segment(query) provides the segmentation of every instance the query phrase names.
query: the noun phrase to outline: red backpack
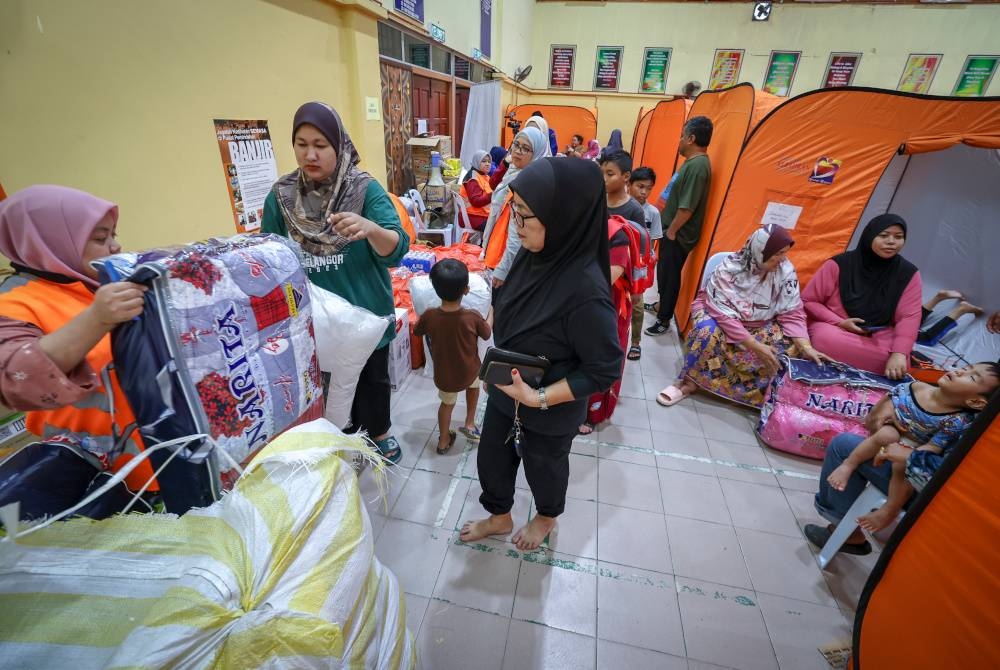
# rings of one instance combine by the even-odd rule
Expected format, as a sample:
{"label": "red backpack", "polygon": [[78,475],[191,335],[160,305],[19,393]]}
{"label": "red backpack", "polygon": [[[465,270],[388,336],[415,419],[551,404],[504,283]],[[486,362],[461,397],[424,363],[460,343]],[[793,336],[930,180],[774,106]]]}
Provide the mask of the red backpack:
{"label": "red backpack", "polygon": [[624,230],[629,240],[629,253],[632,264],[632,272],[629,278],[630,294],[641,294],[653,285],[657,259],[648,230],[644,225],[627,220],[617,214],[609,217],[608,226],[609,241],[620,230]]}

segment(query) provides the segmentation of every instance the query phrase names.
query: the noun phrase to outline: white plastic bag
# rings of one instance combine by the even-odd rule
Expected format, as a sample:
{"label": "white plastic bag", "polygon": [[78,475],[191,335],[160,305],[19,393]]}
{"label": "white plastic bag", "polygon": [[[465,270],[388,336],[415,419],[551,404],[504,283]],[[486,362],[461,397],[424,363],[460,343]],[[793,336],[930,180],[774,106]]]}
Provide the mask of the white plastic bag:
{"label": "white plastic bag", "polygon": [[350,412],[361,371],[388,327],[387,319],[355,306],[336,294],[310,283],[317,352],[321,371],[331,374],[326,397],[325,418],[341,429],[350,421]]}
{"label": "white plastic bag", "polygon": [[[486,318],[491,305],[491,290],[489,285],[482,275],[474,273],[469,275],[469,293],[463,297],[462,304],[464,308],[476,311]],[[440,307],[441,301],[434,290],[428,275],[415,275],[409,282],[409,288],[415,312],[419,316],[428,309]]]}

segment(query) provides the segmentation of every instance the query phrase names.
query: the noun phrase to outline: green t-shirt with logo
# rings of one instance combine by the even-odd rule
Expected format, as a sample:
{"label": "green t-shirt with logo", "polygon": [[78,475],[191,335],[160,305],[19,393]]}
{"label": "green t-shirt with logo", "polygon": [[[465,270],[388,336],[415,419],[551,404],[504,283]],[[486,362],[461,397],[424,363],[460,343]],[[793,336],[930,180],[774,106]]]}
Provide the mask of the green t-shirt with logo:
{"label": "green t-shirt with logo", "polygon": [[664,233],[674,219],[679,209],[692,210],[692,217],[677,231],[676,240],[685,252],[690,252],[698,243],[703,225],[711,174],[710,162],[707,155],[699,155],[685,161],[677,174],[661,215],[661,221]]}
{"label": "green t-shirt with logo", "polygon": [[[304,255],[303,264],[309,279],[317,285],[342,297],[352,304],[368,310],[377,315],[390,317],[394,315],[394,303],[389,268],[396,267],[409,248],[409,238],[402,228],[393,203],[381,185],[373,179],[368,185],[361,215],[384,228],[399,233],[399,243],[389,256],[381,257],[366,240],[351,242],[338,253],[327,256]],[[286,225],[273,190],[266,198],[262,220],[262,232],[289,237]],[[391,322],[377,348],[383,347],[394,338],[395,330]]]}

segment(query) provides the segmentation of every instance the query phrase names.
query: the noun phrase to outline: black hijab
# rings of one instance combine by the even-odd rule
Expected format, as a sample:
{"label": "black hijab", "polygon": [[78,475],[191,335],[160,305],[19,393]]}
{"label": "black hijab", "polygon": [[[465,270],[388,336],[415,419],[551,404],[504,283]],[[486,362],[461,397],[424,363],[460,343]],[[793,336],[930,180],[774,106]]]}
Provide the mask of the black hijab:
{"label": "black hijab", "polygon": [[602,175],[596,163],[561,157],[551,157],[531,162],[511,183],[510,189],[522,198],[545,228],[545,246],[539,253],[522,248],[515,259],[495,307],[498,346],[507,346],[520,335],[559,318],[567,311],[590,299],[610,300],[610,265],[608,239],[606,192]]}
{"label": "black hijab", "polygon": [[903,218],[894,214],[882,214],[869,221],[855,249],[846,252],[832,258],[840,268],[839,287],[842,303],[849,317],[864,319],[864,326],[872,327],[887,326],[893,323],[896,309],[903,292],[917,271],[917,267],[898,254],[890,259],[883,259],[872,250],[872,245],[878,235],[891,226],[898,224],[906,235],[907,225]]}

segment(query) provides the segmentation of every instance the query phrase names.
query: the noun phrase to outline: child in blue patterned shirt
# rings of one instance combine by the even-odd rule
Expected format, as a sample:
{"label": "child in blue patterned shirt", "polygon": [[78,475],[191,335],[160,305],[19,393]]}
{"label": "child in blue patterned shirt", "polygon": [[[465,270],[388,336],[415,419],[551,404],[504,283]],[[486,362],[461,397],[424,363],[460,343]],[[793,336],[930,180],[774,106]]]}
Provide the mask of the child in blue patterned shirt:
{"label": "child in blue patterned shirt", "polygon": [[[898,385],[872,409],[872,415],[883,411],[890,419],[856,447],[849,457],[829,475],[828,482],[836,490],[844,490],[851,475],[858,466],[872,459],[877,467],[884,461],[884,448],[899,441],[913,449],[944,455],[955,445],[975,418],[975,414],[986,406],[990,395],[1000,386],[1000,364],[988,362],[973,365],[944,374],[936,385],[915,381]],[[875,532],[887,526],[894,520],[915,490],[905,477],[906,464],[894,462],[886,503],[879,509],[859,517],[858,522],[862,528]],[[891,414],[887,407],[891,403]]]}

